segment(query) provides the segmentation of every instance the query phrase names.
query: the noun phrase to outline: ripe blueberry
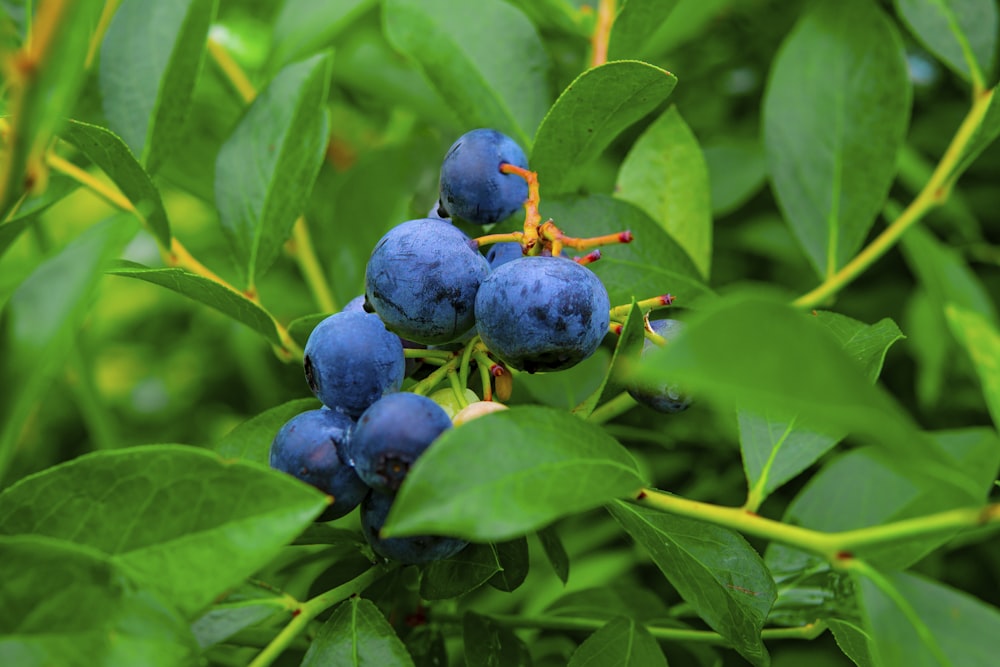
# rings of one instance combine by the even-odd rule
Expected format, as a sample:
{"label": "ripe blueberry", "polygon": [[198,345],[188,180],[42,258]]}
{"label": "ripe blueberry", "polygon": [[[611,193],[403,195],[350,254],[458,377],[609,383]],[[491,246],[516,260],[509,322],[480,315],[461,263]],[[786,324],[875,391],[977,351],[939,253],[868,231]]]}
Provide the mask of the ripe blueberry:
{"label": "ripe blueberry", "polygon": [[424,563],[447,558],[454,555],[466,546],[467,542],[457,538],[437,536],[417,536],[394,538],[381,538],[379,534],[394,501],[394,496],[372,490],[361,503],[361,518],[362,532],[374,551],[380,556],[406,564]]}
{"label": "ripe blueberry", "polygon": [[489,224],[507,218],[521,208],[528,196],[527,182],[519,175],[502,173],[499,168],[504,162],[527,170],[527,159],[521,147],[511,138],[495,130],[489,129],[477,129],[464,134],[451,146],[442,163],[440,178],[440,204],[451,217],[457,217],[476,224]]}
{"label": "ripe blueberry", "polygon": [[304,370],[310,389],[326,406],[356,417],[386,393],[398,391],[402,383],[405,365],[402,345],[398,336],[388,331],[376,315],[355,311],[334,314],[320,322],[310,335],[304,350]]}
{"label": "ripe blueberry", "polygon": [[477,330],[486,346],[510,367],[528,372],[561,370],[572,366],[593,354],[608,330],[610,304],[607,292],[600,280],[592,271],[570,260],[559,257],[528,256],[512,260],[496,268],[482,284],[476,299]]}
{"label": "ripe blueberry", "polygon": [[316,409],[299,414],[284,424],[275,437],[270,448],[269,461],[271,467],[290,474],[332,496],[335,501],[318,517],[319,521],[329,521],[345,515],[358,505],[369,490],[348,463],[343,450],[354,422],[342,413],[327,409]]}
{"label": "ripe blueberry", "polygon": [[[674,413],[686,410],[691,402],[691,397],[685,393],[675,384],[668,382],[664,382],[655,386],[641,385],[633,385],[628,388],[628,393],[638,402],[662,413]],[[653,331],[669,341],[677,336],[683,329],[683,323],[675,319],[650,320],[650,325]],[[643,357],[650,351],[659,347],[651,340],[645,339],[641,353]]]}
{"label": "ripe blueberry", "polygon": [[491,245],[486,255],[486,258],[492,270],[494,270],[501,265],[523,256],[523,252],[520,243],[516,242],[502,242]]}
{"label": "ripe blueberry", "polygon": [[475,325],[474,309],[475,296],[481,282],[489,274],[489,265],[483,256],[473,248],[471,240],[457,228],[440,220],[420,219],[402,223],[389,231],[376,245],[367,264],[365,278],[367,300],[388,328],[404,338],[424,344],[443,344],[458,339]]}

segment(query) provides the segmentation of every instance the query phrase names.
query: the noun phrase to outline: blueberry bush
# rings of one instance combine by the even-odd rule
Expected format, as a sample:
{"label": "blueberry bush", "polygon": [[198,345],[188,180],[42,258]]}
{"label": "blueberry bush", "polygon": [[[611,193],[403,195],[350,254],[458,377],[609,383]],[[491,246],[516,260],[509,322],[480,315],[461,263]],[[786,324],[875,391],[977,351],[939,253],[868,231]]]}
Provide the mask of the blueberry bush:
{"label": "blueberry bush", "polygon": [[0,664],[15,666],[520,665],[993,666],[1000,654],[1000,488],[1000,174],[997,0],[0,0]]}

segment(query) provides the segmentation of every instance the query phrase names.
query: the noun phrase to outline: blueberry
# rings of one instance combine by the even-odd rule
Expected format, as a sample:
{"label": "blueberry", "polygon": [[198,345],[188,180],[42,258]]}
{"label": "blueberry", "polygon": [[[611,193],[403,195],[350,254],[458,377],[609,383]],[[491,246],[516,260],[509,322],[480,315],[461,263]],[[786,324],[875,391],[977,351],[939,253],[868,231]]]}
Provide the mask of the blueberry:
{"label": "blueberry", "polygon": [[334,501],[317,520],[328,521],[345,515],[358,505],[369,490],[346,460],[344,449],[354,422],[344,414],[333,410],[317,409],[299,414],[284,424],[275,437],[270,448],[269,461],[272,468],[288,473],[332,496]]}
{"label": "blueberry", "polygon": [[536,256],[516,258],[496,268],[482,284],[476,299],[477,330],[486,346],[510,367],[528,372],[561,370],[572,366],[593,354],[608,330],[610,304],[607,292],[600,280],[592,271],[568,259]]}
{"label": "blueberry", "polygon": [[[646,386],[633,385],[628,388],[628,393],[638,402],[662,413],[674,413],[686,410],[691,402],[690,396],[685,393],[675,384],[668,382],[664,382],[655,386]],[[669,341],[677,336],[683,329],[683,323],[673,319],[662,319],[649,322],[653,331]],[[659,347],[650,340],[646,338],[640,356],[645,356],[649,351]]]}
{"label": "blueberry", "polygon": [[524,151],[513,139],[495,130],[489,129],[477,129],[464,134],[451,146],[442,163],[440,178],[441,207],[452,217],[457,217],[476,224],[490,224],[509,217],[522,207],[528,196],[527,182],[519,175],[501,173],[500,164],[507,163],[526,169],[528,165]]}
{"label": "blueberry", "polygon": [[394,501],[394,496],[377,492],[373,490],[361,502],[361,518],[362,532],[374,551],[380,556],[406,564],[424,563],[451,557],[466,546],[467,542],[457,538],[437,536],[417,536],[394,538],[381,538],[379,534]]}
{"label": "blueberry", "polygon": [[490,247],[486,255],[487,261],[492,269],[494,270],[501,265],[523,256],[523,251],[519,242],[503,242],[494,244]]}
{"label": "blueberry", "polygon": [[403,392],[383,397],[362,414],[352,434],[349,446],[349,456],[362,480],[371,487],[382,492],[396,492],[414,462],[440,434],[452,426],[451,419],[442,407],[426,396]]}
{"label": "blueberry", "polygon": [[[342,308],[341,312],[369,312],[365,306],[366,302],[365,295],[362,294],[353,298]],[[420,360],[413,358],[405,358],[404,377],[409,377],[420,365]],[[400,337],[400,341],[404,349],[426,349],[426,345],[414,342]]]}
{"label": "blueberry", "polygon": [[369,303],[388,328],[404,338],[423,344],[443,344],[458,339],[475,325],[474,308],[475,296],[481,282],[489,274],[489,265],[465,234],[450,224],[435,219],[419,219],[405,222],[390,230],[376,245],[367,264],[365,278],[366,295]]}
{"label": "blueberry", "polygon": [[320,322],[311,333],[304,350],[304,370],[310,389],[328,407],[342,411],[353,417],[358,416],[383,395],[400,389],[404,374],[405,362],[402,345],[398,336],[388,331],[376,315],[354,311],[334,314]]}

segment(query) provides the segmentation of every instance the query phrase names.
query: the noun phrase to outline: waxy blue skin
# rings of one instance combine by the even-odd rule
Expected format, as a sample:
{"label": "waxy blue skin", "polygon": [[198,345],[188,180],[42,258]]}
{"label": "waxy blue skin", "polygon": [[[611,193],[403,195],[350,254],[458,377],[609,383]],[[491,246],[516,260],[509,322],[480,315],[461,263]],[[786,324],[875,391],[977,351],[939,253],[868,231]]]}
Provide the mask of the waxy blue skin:
{"label": "waxy blue skin", "polygon": [[442,163],[440,178],[440,203],[448,214],[476,224],[490,224],[509,217],[522,207],[528,196],[527,182],[518,174],[505,174],[500,171],[500,165],[505,163],[528,169],[528,163],[524,151],[513,139],[495,130],[487,129],[477,129],[464,134],[451,146]]}
{"label": "waxy blue skin", "polygon": [[594,273],[576,262],[560,257],[529,256],[512,260],[496,268],[481,286],[476,301],[476,314],[479,334],[487,347],[510,367],[529,372],[562,370],[570,367],[590,356],[600,344],[608,330],[610,302],[606,289]]}
{"label": "waxy blue skin", "polygon": [[349,459],[353,464],[362,480],[372,488],[385,493],[394,493],[399,487],[414,462],[441,433],[453,426],[446,412],[435,402],[426,396],[405,392],[384,396],[362,414],[352,433],[348,449]]}
{"label": "waxy blue skin", "polygon": [[363,499],[360,509],[362,532],[375,553],[385,558],[407,564],[424,563],[451,557],[463,549],[468,543],[462,539],[439,536],[417,536],[394,538],[381,538],[379,534],[394,501],[394,496],[380,493],[373,490]]}
{"label": "waxy blue skin", "polygon": [[314,394],[328,407],[356,417],[385,394],[398,391],[401,387],[405,368],[403,346],[398,336],[388,331],[376,315],[355,311],[337,313],[323,320],[311,333],[304,350],[304,367],[307,381]]}
{"label": "waxy blue skin", "polygon": [[[365,297],[363,294],[353,298],[342,308],[341,312],[363,312],[368,313],[365,309]],[[405,358],[404,377],[409,377],[420,365],[420,360],[413,358]],[[400,338],[400,341],[404,349],[426,349],[426,345]]]}
{"label": "waxy blue skin", "polygon": [[369,303],[388,328],[403,338],[428,345],[442,344],[459,339],[475,326],[474,303],[479,286],[489,273],[489,265],[464,233],[449,223],[432,219],[419,219],[405,222],[390,230],[376,245],[366,266],[365,291]]}
{"label": "waxy blue skin", "polygon": [[523,256],[523,250],[519,242],[502,242],[491,245],[485,256],[490,266],[493,270],[508,262]]}
{"label": "waxy blue skin", "polygon": [[328,521],[344,516],[360,503],[369,490],[347,462],[344,449],[354,422],[346,414],[326,409],[318,409],[299,414],[284,424],[274,439],[270,448],[269,461],[271,467],[290,474],[332,496],[335,500],[316,520]]}
{"label": "waxy blue skin", "polygon": [[[669,382],[665,382],[655,386],[633,386],[628,388],[628,392],[636,401],[661,413],[674,413],[686,410],[691,402],[691,397],[685,393],[675,384]],[[677,336],[683,329],[683,323],[675,319],[650,320],[650,325],[653,331],[669,341]],[[657,349],[658,345],[649,339],[645,339],[641,353],[643,357],[651,351]]]}

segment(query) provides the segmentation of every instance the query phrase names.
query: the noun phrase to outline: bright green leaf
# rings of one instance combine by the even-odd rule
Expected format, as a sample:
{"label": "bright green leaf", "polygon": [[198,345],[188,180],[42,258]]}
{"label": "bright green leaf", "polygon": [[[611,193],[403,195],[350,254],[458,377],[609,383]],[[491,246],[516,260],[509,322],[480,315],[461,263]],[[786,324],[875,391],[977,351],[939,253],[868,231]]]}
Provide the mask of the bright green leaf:
{"label": "bright green leaf", "polygon": [[657,29],[668,20],[679,0],[622,0],[614,20],[609,38],[607,56],[608,60],[619,60],[631,58],[642,59],[647,44]]}
{"label": "bright green leaf", "polygon": [[245,462],[228,462],[205,450],[179,445],[154,445],[89,454],[24,479],[0,493],[0,534],[32,533],[66,539],[103,551],[138,581],[191,616],[271,560],[282,546],[288,543],[320,513],[327,501],[321,493],[287,475]]}
{"label": "bright green leaf", "polygon": [[320,54],[282,69],[254,101],[218,154],[215,175],[215,198],[221,221],[250,286],[275,261],[297,218],[303,209],[324,158],[329,130],[325,105],[332,66],[332,55]]}
{"label": "bright green leaf", "polygon": [[273,40],[269,61],[273,68],[280,68],[291,62],[327,47],[336,36],[375,4],[375,0],[341,0],[337,2],[330,2],[323,0],[285,0],[274,21]]}
{"label": "bright green leaf", "polygon": [[619,171],[615,194],[644,210],[679,244],[696,263],[702,276],[707,277],[710,273],[712,250],[712,229],[711,202],[707,166],[697,140],[675,106],[671,107],[649,126],[637,140],[622,163]]}
{"label": "bright green leaf", "polygon": [[110,126],[125,142],[150,172],[155,172],[178,140],[188,115],[196,78],[203,61],[208,30],[216,11],[216,0],[186,0],[167,2],[155,0],[126,0],[115,13],[102,42],[99,74],[104,112]]}
{"label": "bright green leaf", "polygon": [[897,11],[919,41],[953,71],[966,80],[985,82],[990,78],[996,53],[998,30],[998,10],[995,0],[895,0]]}
{"label": "bright green leaf", "polygon": [[0,655],[5,665],[21,667],[91,667],[96,664],[112,667],[126,667],[139,664],[151,667],[172,667],[197,661],[198,648],[184,619],[148,590],[136,586],[113,560],[93,550],[66,541],[31,535],[1,536],[0,539],[0,617]]}
{"label": "bright green leaf", "polygon": [[237,603],[217,605],[198,618],[190,627],[200,645],[203,649],[224,641],[243,629],[256,625],[285,611],[274,602],[287,602],[276,597],[272,602],[258,602],[251,600]]}
{"label": "bright green leaf", "polygon": [[550,103],[548,76],[551,63],[542,42],[530,20],[512,5],[498,0],[478,0],[473,4],[459,0],[385,0],[383,10],[386,34],[395,47],[418,63],[434,87],[468,128],[489,127],[507,133],[528,152],[533,134]]}
{"label": "bright green leaf", "polygon": [[609,506],[612,515],[633,539],[647,551],[657,566],[676,589],[706,623],[729,640],[740,654],[755,665],[767,665],[768,655],[761,638],[761,630],[776,596],[774,581],[757,552],[738,534],[728,529],[683,517],[660,512],[617,500]]}
{"label": "bright green leaf", "polygon": [[950,302],[945,308],[946,317],[953,333],[966,350],[971,358],[982,385],[983,396],[995,426],[1000,429],[1000,334],[995,324],[991,324],[986,318],[979,314],[965,309]]}
{"label": "bright green leaf", "polygon": [[402,486],[383,530],[385,535],[446,534],[478,541],[499,540],[521,535],[565,515],[595,508],[610,500],[635,493],[644,484],[628,451],[598,428],[564,411],[531,406],[519,406],[476,419],[444,433],[417,461]]}
{"label": "bright green leaf", "polygon": [[707,144],[702,149],[708,171],[711,194],[711,212],[717,216],[727,214],[736,210],[760,190],[767,180],[767,159],[763,148],[758,141],[742,140],[725,140]]}
{"label": "bright green leaf", "polygon": [[616,396],[624,389],[620,379],[630,360],[638,358],[644,341],[644,324],[642,310],[633,303],[631,308],[619,334],[610,366],[599,387],[591,393],[589,397],[577,405],[571,412],[586,419],[599,404]]}
{"label": "bright green leaf", "polygon": [[212,308],[242,323],[263,336],[273,344],[281,344],[271,316],[260,306],[238,293],[206,277],[191,273],[181,268],[151,268],[130,262],[123,262],[116,267],[109,270],[109,274],[137,279],[162,286]]}
{"label": "bright green leaf", "polygon": [[18,217],[8,221],[0,225],[0,258],[18,238],[20,234],[32,226],[38,220],[40,213],[35,211]]}
{"label": "bright green leaf", "polygon": [[320,408],[319,402],[313,398],[293,400],[271,408],[242,423],[213,444],[211,448],[223,457],[240,459],[268,465],[271,444],[280,428],[294,417],[306,411]]}
{"label": "bright green leaf", "polygon": [[325,667],[330,665],[359,667],[365,665],[384,667],[413,666],[413,660],[389,623],[376,606],[371,601],[355,596],[340,604],[329,619],[323,624],[302,661],[302,667]]}
{"label": "bright green leaf", "polygon": [[840,314],[828,311],[818,311],[814,317],[833,335],[850,357],[854,359],[870,382],[875,383],[881,372],[889,348],[895,343],[905,338],[898,326],[892,319],[884,318],[870,326]]}
{"label": "bright green leaf", "polygon": [[70,120],[66,125],[62,136],[80,150],[88,159],[105,172],[144,217],[149,228],[163,247],[169,248],[171,236],[170,227],[159,191],[122,139],[109,130],[98,126]]}
{"label": "bright green leaf", "polygon": [[867,0],[846,0],[836,3],[817,3],[800,21],[784,43],[773,64],[764,101],[763,130],[774,192],[787,220],[820,276],[828,276],[846,263],[860,247],[884,204],[896,171],[896,158],[907,132],[911,93],[900,35],[878,7]]}
{"label": "bright green leaf", "polygon": [[569,667],[603,667],[613,665],[623,667],[667,667],[667,662],[657,642],[645,627],[630,618],[619,618],[610,621],[585,640],[576,650],[568,663]]}
{"label": "bright green leaf", "polygon": [[850,621],[830,618],[826,621],[832,633],[839,648],[848,657],[859,667],[876,667],[871,654],[871,638],[864,629]]}
{"label": "bright green leaf", "polygon": [[585,71],[565,89],[548,112],[538,129],[530,159],[530,167],[537,172],[543,196],[573,193],[579,184],[585,170],[621,132],[660,106],[672,92],[677,80],[671,73],[649,64],[636,61],[616,61]]}

